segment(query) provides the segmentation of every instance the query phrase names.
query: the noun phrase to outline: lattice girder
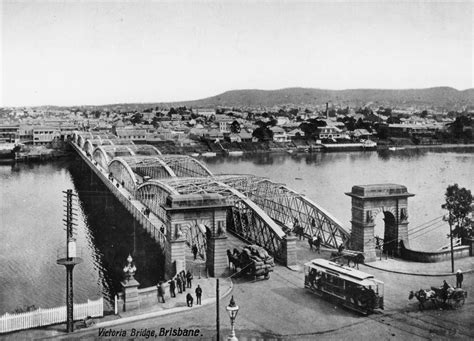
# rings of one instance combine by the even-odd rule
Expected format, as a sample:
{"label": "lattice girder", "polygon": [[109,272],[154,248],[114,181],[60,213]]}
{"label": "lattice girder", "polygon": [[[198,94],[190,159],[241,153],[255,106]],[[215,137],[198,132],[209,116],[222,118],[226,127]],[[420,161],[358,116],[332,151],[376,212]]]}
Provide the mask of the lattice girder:
{"label": "lattice girder", "polygon": [[242,177],[234,176],[224,176],[218,179],[244,193],[257,204],[274,220],[285,226],[294,224],[298,219],[298,223],[303,229],[304,233],[307,238],[320,235],[324,244],[334,247],[338,247],[349,239],[349,234],[336,219],[332,217],[320,207],[305,197],[297,193],[281,184],[274,183],[267,179],[253,176],[246,176]]}

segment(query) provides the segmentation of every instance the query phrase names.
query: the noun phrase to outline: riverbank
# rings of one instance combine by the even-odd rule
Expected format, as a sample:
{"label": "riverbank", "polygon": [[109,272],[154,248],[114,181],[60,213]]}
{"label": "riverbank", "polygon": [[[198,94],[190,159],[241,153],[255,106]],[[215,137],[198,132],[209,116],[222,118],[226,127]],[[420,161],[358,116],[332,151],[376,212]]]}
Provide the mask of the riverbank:
{"label": "riverbank", "polygon": [[277,153],[286,152],[290,154],[304,154],[324,152],[338,152],[379,151],[391,151],[390,148],[394,148],[394,151],[406,149],[415,150],[447,150],[451,149],[456,150],[464,148],[474,151],[474,143],[470,144],[431,144],[427,145],[389,144],[378,145],[373,149],[362,149],[356,150],[349,148],[346,149],[342,148],[335,150],[330,150],[326,149],[321,145],[304,141],[276,142],[272,141],[264,142],[248,142],[244,143],[232,142],[211,143],[202,141],[196,141],[195,144],[185,146],[167,142],[150,142],[164,154],[185,154],[195,156],[209,157],[216,156],[240,156],[244,154]]}
{"label": "riverbank", "polygon": [[[217,144],[201,141],[197,142],[193,145],[182,145],[169,141],[149,142],[149,144],[156,146],[163,154],[183,154],[198,157],[202,157],[206,158],[218,156],[225,156],[236,157],[244,155],[250,155],[268,153],[307,154],[325,152],[352,152],[365,151],[362,149],[358,150],[341,148],[333,150],[327,150],[320,145],[303,141],[279,142],[270,141],[268,142],[258,142],[236,143],[224,142]],[[0,160],[1,163],[22,162],[38,162],[63,158],[72,156],[75,154],[67,148],[49,148],[42,146],[33,146],[25,150],[12,154],[12,157]],[[376,149],[365,150],[366,151],[374,151],[395,152],[403,150],[427,150],[432,151],[443,150],[447,151],[450,150],[457,151],[463,148],[470,152],[474,152],[474,143],[470,144],[440,144],[418,145],[398,144],[394,145],[390,144],[377,145]],[[148,143],[144,141],[140,141],[139,144]]]}

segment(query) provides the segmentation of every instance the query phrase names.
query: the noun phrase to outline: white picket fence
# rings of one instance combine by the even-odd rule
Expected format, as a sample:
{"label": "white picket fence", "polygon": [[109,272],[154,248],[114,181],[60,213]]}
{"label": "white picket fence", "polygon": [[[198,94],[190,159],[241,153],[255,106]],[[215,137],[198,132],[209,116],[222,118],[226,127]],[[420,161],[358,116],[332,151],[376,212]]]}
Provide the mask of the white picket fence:
{"label": "white picket fence", "polygon": [[[57,308],[43,309],[40,308],[34,311],[16,314],[9,314],[7,313],[0,317],[0,333],[4,333],[19,330],[67,322],[67,311],[66,306],[56,307]],[[92,317],[103,317],[103,298],[100,298],[94,301],[88,300],[87,303],[74,304],[73,315],[75,320],[83,319],[89,316]]]}

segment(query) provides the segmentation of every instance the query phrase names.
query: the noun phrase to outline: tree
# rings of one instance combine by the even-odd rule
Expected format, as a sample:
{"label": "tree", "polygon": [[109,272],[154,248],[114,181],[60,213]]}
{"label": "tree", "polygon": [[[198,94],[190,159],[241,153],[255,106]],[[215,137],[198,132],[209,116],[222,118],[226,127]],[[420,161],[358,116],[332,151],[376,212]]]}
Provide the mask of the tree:
{"label": "tree", "polygon": [[468,216],[471,211],[471,206],[473,199],[471,191],[464,188],[459,188],[458,184],[448,186],[445,195],[446,202],[442,207],[449,211],[448,220],[450,226],[454,227],[452,231],[453,237],[461,238],[463,244],[466,242],[464,238],[472,236],[472,229],[470,225],[471,222]]}
{"label": "tree", "polygon": [[130,120],[130,122],[134,125],[141,123],[143,119],[143,114],[137,112],[133,114]]}
{"label": "tree", "polygon": [[273,133],[269,128],[265,126],[260,126],[262,127],[257,128],[253,131],[252,136],[257,138],[260,141],[268,141],[273,139]]}
{"label": "tree", "polygon": [[240,125],[238,121],[234,120],[231,125],[230,128],[231,133],[237,134],[240,133],[241,129]]}
{"label": "tree", "polygon": [[157,113],[156,115],[155,113],[155,115],[152,120],[151,123],[154,127],[154,128],[158,128],[160,125],[160,118]]}

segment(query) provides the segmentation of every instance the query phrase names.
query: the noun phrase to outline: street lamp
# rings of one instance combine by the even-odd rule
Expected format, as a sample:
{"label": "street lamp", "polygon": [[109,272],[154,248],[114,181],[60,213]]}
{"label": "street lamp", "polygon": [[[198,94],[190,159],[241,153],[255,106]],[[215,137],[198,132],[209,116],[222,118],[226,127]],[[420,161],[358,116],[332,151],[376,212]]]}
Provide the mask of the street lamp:
{"label": "street lamp", "polygon": [[239,308],[235,303],[233,296],[232,297],[229,304],[226,308],[227,311],[229,315],[231,323],[231,332],[227,339],[229,341],[238,341],[238,339],[235,334],[234,326],[234,322],[238,313],[239,309]]}
{"label": "street lamp", "polygon": [[127,264],[124,268],[123,271],[125,275],[126,279],[127,282],[131,280],[134,280],[134,275],[136,271],[136,268],[134,264],[133,263],[133,259],[130,254],[129,255],[127,258]]}

